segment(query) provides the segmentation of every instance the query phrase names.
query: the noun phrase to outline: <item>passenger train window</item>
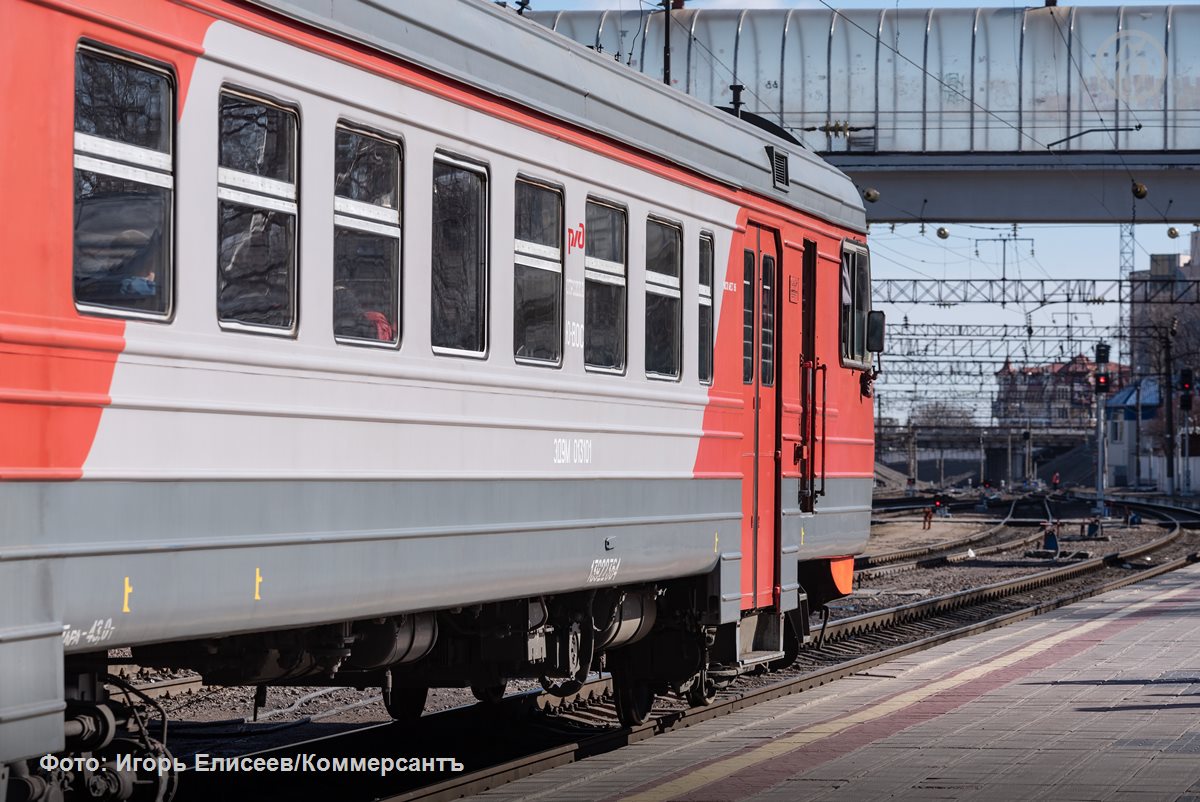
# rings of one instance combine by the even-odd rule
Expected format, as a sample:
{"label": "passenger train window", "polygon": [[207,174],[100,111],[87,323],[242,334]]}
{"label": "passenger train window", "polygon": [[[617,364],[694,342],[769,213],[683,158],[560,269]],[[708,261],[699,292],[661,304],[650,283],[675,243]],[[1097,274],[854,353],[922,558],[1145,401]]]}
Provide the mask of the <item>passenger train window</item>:
{"label": "passenger train window", "polygon": [[218,317],[224,327],[287,333],[293,331],[296,323],[297,242],[297,114],[271,102],[230,91],[222,91],[219,98],[220,124],[218,183]]}
{"label": "passenger train window", "polygon": [[173,154],[172,143],[173,81],[166,71],[82,45],[75,53],[75,78],[73,290],[79,309],[126,316],[162,319],[171,313],[172,286]]}
{"label": "passenger train window", "polygon": [[775,307],[775,257],[765,254],[762,259],[761,320],[761,358],[760,379],[762,385],[771,387],[774,383],[774,329]]}
{"label": "passenger train window", "polygon": [[514,356],[518,361],[557,365],[561,362],[562,340],[562,275],[563,205],[561,192],[548,187],[519,179],[515,187],[514,300]]}
{"label": "passenger train window", "polygon": [[755,252],[751,250],[744,250],[743,301],[743,384],[753,384],[755,356],[754,352],[755,284]]}
{"label": "passenger train window", "polygon": [[871,357],[866,348],[866,337],[867,317],[871,307],[871,290],[868,252],[863,246],[848,243],[843,247],[842,258],[841,291],[841,355],[843,363],[863,367],[870,366]]}
{"label": "passenger train window", "polygon": [[482,355],[486,348],[487,240],[487,175],[481,167],[451,159],[439,154],[433,165],[433,184],[431,256],[432,281],[431,316],[431,342],[436,352],[463,355]]}
{"label": "passenger train window", "polygon": [[682,240],[681,230],[676,226],[649,218],[646,231],[646,297],[645,364],[647,375],[653,378],[678,378],[680,374]]}
{"label": "passenger train window", "polygon": [[586,205],[585,277],[584,300],[584,365],[590,369],[621,373],[625,368],[626,347],[626,218],[623,210],[594,201],[588,201]]}
{"label": "passenger train window", "polygon": [[397,143],[339,124],[335,133],[333,308],[333,327],[336,340],[356,344],[395,345],[399,339],[399,275],[401,224],[399,207],[401,151]]}
{"label": "passenger train window", "polygon": [[711,384],[713,379],[713,351],[714,345],[713,312],[714,243],[711,234],[702,234],[699,243],[699,311],[698,354],[698,379],[703,384]]}

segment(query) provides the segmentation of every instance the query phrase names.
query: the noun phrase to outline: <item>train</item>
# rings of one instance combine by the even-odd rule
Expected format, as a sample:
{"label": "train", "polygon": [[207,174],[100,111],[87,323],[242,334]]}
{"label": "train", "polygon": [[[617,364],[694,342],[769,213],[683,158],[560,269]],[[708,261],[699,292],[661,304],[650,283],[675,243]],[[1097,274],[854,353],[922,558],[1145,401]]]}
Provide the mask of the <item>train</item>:
{"label": "train", "polygon": [[[499,6],[480,0],[382,4],[361,0],[10,0],[0,5],[3,209],[0,328],[0,798],[169,799],[176,777],[87,758],[169,756],[154,716],[138,713],[138,691],[112,672],[115,662],[196,671],[211,684],[376,686],[393,718],[420,716],[429,687],[469,687],[483,703],[496,701],[513,678],[537,679],[551,693],[568,694],[597,669],[610,672],[622,722],[643,721],[657,692],[673,691],[700,705],[742,672],[785,664],[809,635],[810,614],[851,590],[853,558],[867,542],[873,470],[872,398],[884,323],[871,304],[866,217],[860,189],[806,148],[735,109],[713,109]],[[46,771],[42,755],[69,759]]]}

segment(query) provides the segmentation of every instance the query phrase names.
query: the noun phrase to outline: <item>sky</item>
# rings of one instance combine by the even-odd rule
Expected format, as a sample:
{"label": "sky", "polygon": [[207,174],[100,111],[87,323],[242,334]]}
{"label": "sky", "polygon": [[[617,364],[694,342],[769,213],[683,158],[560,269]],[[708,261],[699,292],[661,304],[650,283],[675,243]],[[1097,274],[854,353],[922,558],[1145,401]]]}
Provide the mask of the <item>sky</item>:
{"label": "sky", "polygon": [[[872,253],[872,270],[875,278],[999,278],[1001,270],[1001,247],[1008,247],[1007,274],[1008,278],[1079,278],[1114,279],[1119,277],[1119,229],[1117,225],[1020,225],[1015,235],[1025,241],[1005,246],[995,242],[975,243],[979,240],[1013,235],[1013,227],[1006,225],[945,224],[951,235],[943,241],[935,235],[940,222],[928,220],[923,231],[920,224],[872,225],[868,238]],[[1117,306],[1052,305],[1038,309],[973,304],[951,307],[883,305],[890,323],[909,322],[958,324],[971,323],[1062,325],[1069,321],[1079,325],[1115,325],[1118,314]],[[937,2],[909,2],[878,0],[807,0],[686,0],[688,9],[733,8],[819,8],[827,6],[840,9],[956,7],[1024,7],[1025,3],[941,1]],[[1134,269],[1148,269],[1151,253],[1187,253],[1192,226],[1175,223],[1180,238],[1170,239],[1166,222],[1135,225]],[[533,0],[531,8],[537,11],[611,8],[629,10],[658,6],[646,0]],[[1071,4],[1080,7],[1117,5],[1117,3],[1084,2]],[[1162,5],[1137,1],[1121,3],[1126,6]]]}

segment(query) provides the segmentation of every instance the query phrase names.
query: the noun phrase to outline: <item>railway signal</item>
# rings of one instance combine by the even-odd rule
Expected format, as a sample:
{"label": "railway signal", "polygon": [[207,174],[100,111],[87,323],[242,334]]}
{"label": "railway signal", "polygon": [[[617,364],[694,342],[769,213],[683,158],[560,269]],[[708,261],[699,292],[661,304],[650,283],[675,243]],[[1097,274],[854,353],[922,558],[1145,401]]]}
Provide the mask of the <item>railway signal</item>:
{"label": "railway signal", "polygon": [[1096,394],[1105,394],[1109,392],[1110,388],[1110,377],[1108,373],[1102,372],[1098,372],[1095,376],[1095,390]]}

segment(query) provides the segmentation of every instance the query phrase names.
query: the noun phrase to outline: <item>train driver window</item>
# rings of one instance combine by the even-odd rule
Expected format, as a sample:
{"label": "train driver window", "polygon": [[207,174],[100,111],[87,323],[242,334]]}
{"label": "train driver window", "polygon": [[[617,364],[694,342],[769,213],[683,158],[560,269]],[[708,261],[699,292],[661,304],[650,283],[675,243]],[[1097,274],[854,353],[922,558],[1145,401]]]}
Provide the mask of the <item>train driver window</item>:
{"label": "train driver window", "polygon": [[435,352],[454,355],[482,356],[486,348],[487,245],[487,177],[483,168],[437,154],[433,168],[432,236],[431,245],[432,292],[431,303],[431,341]]}
{"label": "train driver window", "polygon": [[698,379],[703,384],[711,384],[713,379],[713,352],[714,348],[713,307],[714,245],[712,235],[706,233],[701,235],[699,243],[699,288]]}
{"label": "train driver window", "polygon": [[335,338],[340,342],[393,346],[399,341],[399,270],[401,233],[400,202],[401,149],[396,142],[340,125],[335,133],[333,309],[333,327]]}
{"label": "train driver window", "polygon": [[289,334],[294,328],[296,320],[297,211],[296,152],[298,122],[296,113],[267,101],[231,91],[221,91],[219,100],[220,122],[218,181],[218,317],[223,327]]}
{"label": "train driver window", "polygon": [[649,218],[646,231],[646,297],[645,364],[648,377],[677,379],[680,375],[681,347],[681,302],[682,232],[677,226]]}
{"label": "train driver window", "polygon": [[866,334],[868,314],[871,308],[871,290],[869,264],[869,254],[863,245],[848,242],[843,246],[840,291],[841,312],[840,320],[842,364],[858,367],[870,367],[871,356],[867,349]]}
{"label": "train driver window", "polygon": [[626,351],[626,216],[621,209],[594,201],[587,201],[585,219],[587,236],[585,241],[584,338],[585,365],[588,369],[619,373],[624,371]]}
{"label": "train driver window", "polygon": [[74,213],[73,284],[75,300],[80,309],[129,317],[166,318],[171,310],[173,269],[172,260],[173,156],[172,149],[173,88],[171,76],[165,71],[81,44],[75,55]]}
{"label": "train driver window", "polygon": [[518,179],[515,189],[514,300],[514,356],[518,361],[554,365],[560,364],[562,347],[562,270],[563,206],[561,193],[546,186]]}

